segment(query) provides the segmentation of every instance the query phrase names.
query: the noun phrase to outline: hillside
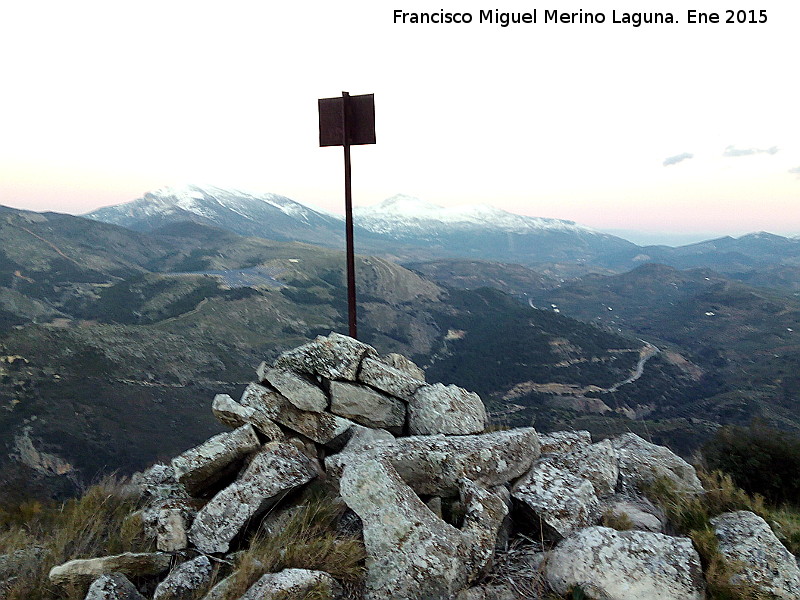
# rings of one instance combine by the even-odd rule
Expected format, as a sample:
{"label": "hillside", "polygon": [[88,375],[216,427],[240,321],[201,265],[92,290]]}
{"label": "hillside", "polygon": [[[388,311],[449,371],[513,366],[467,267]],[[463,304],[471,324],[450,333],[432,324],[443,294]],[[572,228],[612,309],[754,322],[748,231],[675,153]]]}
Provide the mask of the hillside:
{"label": "hillside", "polygon": [[235,190],[227,190],[210,186],[187,185],[182,187],[168,187],[145,193],[143,197],[124,204],[102,208],[85,215],[89,219],[120,225],[137,231],[150,232],[171,224],[191,222],[223,229],[245,236],[255,236],[281,241],[303,241],[329,246],[343,243],[344,237],[340,219],[314,210],[278,194],[265,194],[257,195]]}
{"label": "hillside", "polygon": [[560,283],[559,279],[521,265],[486,261],[449,259],[451,260],[434,260],[422,262],[411,262],[403,264],[406,268],[419,273],[427,278],[452,288],[467,289],[476,289],[482,287],[490,287],[520,298],[526,297],[532,290],[550,290]]}
{"label": "hillside", "polygon": [[800,300],[789,292],[752,287],[707,270],[680,271],[661,265],[646,265],[627,273],[614,276],[589,276],[538,295],[536,302],[544,306],[555,306],[563,314],[619,331],[628,331],[667,348],[664,358],[678,366],[688,359],[708,381],[705,397],[683,404],[681,410],[688,414],[725,422],[747,423],[757,416],[781,427],[797,430],[795,408],[800,389],[797,367],[800,362]]}
{"label": "hillside", "polygon": [[[238,393],[258,363],[319,334],[346,330],[346,309],[342,253],[306,245],[243,237],[198,223],[171,224],[147,234],[75,217],[7,211],[2,243],[9,260],[0,292],[6,317],[0,335],[0,432],[2,479],[9,494],[69,494],[104,470],[132,471],[215,432],[218,425],[198,407],[218,392]],[[629,376],[640,342],[611,335],[566,318],[531,309],[498,292],[449,290],[397,265],[379,258],[359,257],[357,263],[360,335],[383,352],[402,352],[454,381],[484,380],[482,390],[498,412],[500,397],[522,379],[539,378],[565,385],[620,381]],[[505,345],[497,343],[496,331],[520,333],[511,362]]]}
{"label": "hillside", "polygon": [[800,239],[780,236],[765,232],[757,232],[734,238],[729,236],[677,247],[659,246],[647,246],[634,249],[630,248],[620,253],[607,255],[599,259],[596,264],[618,272],[626,271],[646,263],[664,264],[679,269],[710,268],[722,273],[740,273],[777,265],[799,266],[800,262]]}
{"label": "hillside", "polygon": [[[569,278],[591,273],[611,274],[625,272],[647,263],[665,264],[680,269],[703,267],[746,279],[750,271],[782,267],[797,268],[800,264],[800,239],[759,232],[735,238],[725,237],[677,247],[661,246],[640,246],[571,221],[514,214],[485,205],[472,205],[443,207],[401,194],[387,199],[377,205],[357,208],[354,213],[356,250],[361,253],[380,256],[401,263],[416,263],[434,260],[471,260],[521,264],[557,278]],[[177,188],[166,188],[146,193],[138,200],[97,210],[86,216],[92,219],[124,226],[137,231],[152,232],[164,227],[189,222],[223,229],[236,234],[282,241],[300,241],[333,248],[343,248],[343,217],[324,213],[278,194],[256,194],[207,186],[188,185]],[[797,275],[788,274],[790,286]]]}
{"label": "hillside", "polygon": [[[217,424],[197,411],[197,405],[219,391],[238,392],[257,363],[318,335],[347,329],[343,254],[310,245],[243,236],[196,221],[167,223],[147,233],[76,217],[5,210],[0,230],[4,259],[0,290],[0,442],[6,449],[0,462],[7,490],[43,495],[68,494],[103,470],[140,468],[162,452],[171,452],[215,431]],[[541,275],[525,267],[478,261],[432,261],[414,264],[415,272],[381,258],[362,256],[357,259],[360,335],[382,352],[398,352],[413,358],[439,380],[479,391],[498,425],[535,425],[542,431],[581,426],[603,436],[631,429],[687,455],[722,423],[745,423],[758,416],[783,429],[800,429],[794,406],[797,390],[797,299],[790,293],[754,288],[707,270],[683,271],[652,264],[612,278],[593,274],[572,282]]]}
{"label": "hillside", "polygon": [[[596,257],[623,252],[638,247],[622,239],[568,221],[521,216],[485,206],[470,206],[447,209],[399,194],[375,206],[358,208],[354,213],[356,249],[361,253],[377,255],[400,262],[427,260],[433,257],[459,257],[527,264],[556,264],[571,271],[577,263],[592,263]],[[281,241],[301,241],[328,247],[343,247],[343,218],[317,211],[285,197],[274,194],[255,194],[206,186],[189,185],[178,188],[165,188],[144,194],[142,198],[130,202],[93,211],[86,216],[91,219],[124,226],[137,231],[151,232],[168,225],[189,222],[221,228],[240,235],[261,237]]]}
{"label": "hillside", "polygon": [[[769,504],[737,487],[728,473],[697,469],[668,449],[629,432],[596,441],[587,431],[564,430],[543,435],[533,427],[495,429],[489,425],[485,404],[470,390],[427,380],[425,372],[401,354],[384,355],[360,341],[334,332],[282,353],[275,361],[260,364],[255,378],[240,396],[215,395],[210,410],[226,430],[125,480],[107,478],[78,498],[62,503],[0,504],[0,592],[10,600],[125,599],[132,600],[312,600],[429,600],[589,598],[593,600],[757,600],[796,598],[800,590],[796,508]],[[762,466],[790,471],[800,458],[797,438],[790,465],[773,458]],[[740,474],[758,474],[759,466],[745,465]]]}

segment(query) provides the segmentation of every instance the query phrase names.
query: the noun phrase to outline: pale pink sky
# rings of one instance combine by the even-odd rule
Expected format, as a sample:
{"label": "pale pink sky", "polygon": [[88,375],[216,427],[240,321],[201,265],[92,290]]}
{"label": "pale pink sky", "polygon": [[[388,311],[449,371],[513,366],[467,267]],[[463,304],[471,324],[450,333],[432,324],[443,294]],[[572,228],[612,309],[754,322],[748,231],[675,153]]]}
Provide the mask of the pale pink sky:
{"label": "pale pink sky", "polygon": [[[7,3],[0,11],[4,93],[0,94],[0,205],[76,213],[134,199],[166,184],[201,183],[281,194],[335,212],[341,212],[342,162],[340,149],[317,147],[316,99],[347,92],[376,94],[378,145],[353,148],[355,204],[372,204],[401,191],[440,204],[488,203],[522,214],[570,219],[599,228],[738,234],[763,229],[786,235],[800,232],[800,163],[800,121],[797,117],[796,34],[800,5],[772,0],[759,3],[769,16],[766,24],[687,25],[685,1],[666,2],[653,9],[673,12],[680,23],[634,27],[622,24],[450,25],[403,25],[392,23],[392,7],[368,1],[273,3],[239,1],[224,3],[144,0],[131,5],[81,0]],[[609,0],[581,5],[610,19],[626,7]],[[441,3],[442,9],[478,12],[487,6],[469,0]],[[497,5],[503,11],[533,10],[529,2],[510,0]],[[728,5],[703,3],[703,10],[724,12]],[[416,2],[403,10],[431,10],[430,3]]]}

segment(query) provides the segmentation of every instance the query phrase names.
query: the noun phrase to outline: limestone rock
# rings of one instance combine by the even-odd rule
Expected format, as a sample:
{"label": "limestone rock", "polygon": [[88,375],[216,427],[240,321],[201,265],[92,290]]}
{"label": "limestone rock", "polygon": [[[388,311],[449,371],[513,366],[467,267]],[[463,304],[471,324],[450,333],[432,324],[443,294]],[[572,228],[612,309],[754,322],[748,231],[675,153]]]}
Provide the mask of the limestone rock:
{"label": "limestone rock", "polygon": [[566,594],[571,586],[579,585],[588,593],[588,597],[609,600],[699,600],[705,598],[703,576],[699,557],[689,538],[677,538],[655,533],[636,531],[621,532],[603,527],[590,527],[577,531],[562,541],[551,553],[546,565],[546,577],[552,588],[559,594]]}
{"label": "limestone rock", "polygon": [[178,551],[188,547],[188,539],[187,535],[191,522],[195,517],[199,507],[198,503],[190,500],[173,500],[162,504],[157,510],[155,528],[157,549],[166,552]]}
{"label": "limestone rock", "polygon": [[235,573],[218,582],[203,596],[202,600],[227,600],[230,596],[230,589],[236,584],[235,577]]}
{"label": "limestone rock", "polygon": [[246,406],[234,400],[227,395],[216,395],[212,407],[214,414],[221,423],[235,428],[249,423],[269,441],[279,441],[284,439],[284,434],[271,418],[256,407]]}
{"label": "limestone rock", "polygon": [[624,492],[631,492],[639,489],[642,484],[650,483],[661,477],[666,477],[673,482],[678,489],[687,492],[699,494],[703,492],[702,485],[697,476],[694,468],[667,448],[650,443],[632,433],[626,433],[612,440],[612,444],[619,454],[619,479],[618,490]]}
{"label": "limestone rock", "polygon": [[282,354],[275,362],[276,367],[317,375],[333,380],[335,379],[351,381],[355,381],[358,369],[364,356],[377,356],[375,349],[352,338],[336,333],[331,333],[328,337],[319,336],[313,341]]}
{"label": "limestone rock", "polygon": [[499,485],[489,488],[490,492],[502,500],[507,509],[507,513],[502,522],[498,531],[496,543],[496,550],[506,550],[514,528],[514,520],[512,516],[514,506],[510,490],[507,485]]}
{"label": "limestone rock", "polygon": [[153,600],[194,600],[196,591],[210,583],[213,571],[213,566],[207,556],[202,555],[189,561],[185,562],[172,571],[155,589]]}
{"label": "limestone rock", "polygon": [[474,579],[475,575],[483,572],[489,566],[494,554],[500,528],[509,512],[507,505],[503,498],[479,486],[469,479],[464,478],[459,482],[461,486],[461,500],[465,508],[465,518],[461,529],[462,543],[465,547],[466,563],[470,580]]}
{"label": "limestone rock", "polygon": [[733,583],[745,581],[776,598],[783,600],[800,598],[800,569],[795,558],[781,543],[764,520],[750,511],[736,511],[722,514],[711,520],[719,543],[719,550],[727,560],[738,567],[732,579]]}
{"label": "limestone rock", "polygon": [[564,453],[572,451],[579,447],[588,445],[592,443],[590,431],[581,430],[579,431],[564,431],[554,432],[547,434],[540,434],[541,450],[541,454],[552,453]]}
{"label": "limestone rock", "polygon": [[389,432],[383,429],[371,428],[359,425],[355,425],[351,428],[349,440],[341,452],[343,453],[354,452],[364,449],[372,448],[377,444],[390,443],[394,443],[396,437]]}
{"label": "limestone rock", "polygon": [[252,426],[248,424],[233,431],[216,435],[197,447],[188,450],[172,460],[172,466],[178,481],[184,485],[189,492],[194,494],[214,483],[226,474],[226,468],[259,448],[260,443]]}
{"label": "limestone rock", "polygon": [[441,497],[435,496],[425,502],[426,507],[436,516],[441,519],[443,514],[442,509],[442,501]]}
{"label": "limestone rock", "polygon": [[398,438],[394,443],[381,441],[362,447],[356,452],[344,452],[328,457],[325,462],[328,475],[334,478],[339,477],[345,465],[368,456],[385,455],[400,476],[418,494],[434,496],[456,496],[459,492],[459,481],[463,476],[487,488],[506,483],[524,474],[539,455],[538,435],[533,428],[519,428],[479,435],[459,436],[417,436]]}
{"label": "limestone rock", "polygon": [[252,408],[268,419],[296,432],[301,434],[319,444],[325,445],[336,450],[341,449],[349,437],[349,430],[352,426],[353,422],[329,413],[321,413],[300,410],[280,394],[257,384],[250,384],[245,390],[241,399],[241,404]]}
{"label": "limestone rock", "polygon": [[285,569],[277,573],[269,573],[264,575],[254,584],[250,587],[240,600],[302,600],[306,598],[308,593],[314,590],[319,590],[325,598],[335,599],[341,597],[342,591],[341,586],[326,572],[302,569]]}
{"label": "limestone rock", "polygon": [[406,418],[406,405],[401,401],[366,387],[338,381],[332,381],[330,386],[331,400],[331,412],[337,415],[359,423],[368,427],[385,429],[396,434],[402,433]]}
{"label": "limestone rock", "polygon": [[131,479],[131,483],[138,487],[141,495],[151,501],[157,501],[172,498],[189,498],[188,494],[184,486],[176,480],[175,472],[172,466],[158,463],[148,468],[143,472],[134,474]]}
{"label": "limestone rock", "polygon": [[272,442],[265,445],[238,479],[220,492],[198,513],[189,532],[189,540],[200,550],[205,553],[226,552],[234,538],[250,520],[269,508],[286,493],[314,478],[315,472],[309,460],[293,444]]}
{"label": "limestone rock", "polygon": [[328,405],[328,398],[311,377],[284,369],[266,368],[263,372],[263,378],[262,383],[267,382],[279,392],[296,407],[302,410],[316,412],[324,412]]}
{"label": "limestone rock", "polygon": [[412,435],[450,434],[459,435],[481,433],[485,429],[487,417],[483,403],[478,395],[453,385],[446,386],[438,383],[421,387],[409,401],[409,430]]}
{"label": "limestone rock", "polygon": [[228,394],[216,394],[212,402],[212,412],[219,422],[231,428],[237,428],[252,422],[255,414],[254,410],[248,407],[243,406],[234,400]]}
{"label": "limestone rock", "polygon": [[456,596],[455,600],[519,600],[520,597],[511,587],[503,585],[483,585],[466,589],[462,591]]}
{"label": "limestone rock", "polygon": [[438,600],[450,598],[463,588],[468,579],[460,532],[434,515],[402,480],[385,458],[366,458],[345,467],[341,482],[341,495],[349,507],[361,518],[364,528],[364,541],[367,553],[366,600],[392,599],[397,598]]}
{"label": "limestone rock", "polygon": [[419,388],[426,384],[423,378],[415,378],[409,375],[410,366],[405,366],[405,370],[396,368],[388,364],[384,360],[367,357],[363,361],[358,376],[359,381],[398,398],[408,401]]}
{"label": "limestone rock", "polygon": [[578,477],[589,480],[593,485],[598,496],[604,496],[613,494],[616,488],[619,472],[619,467],[617,453],[610,440],[604,440],[597,443],[579,447],[555,458],[555,462]]}
{"label": "limestone rock", "polygon": [[557,462],[557,456],[548,455],[537,461],[526,475],[517,482],[512,490],[512,497],[521,502],[529,516],[528,527],[538,531],[541,525],[544,535],[552,539],[560,539],[579,529],[595,523],[600,513],[600,503],[591,482],[579,477],[567,470]]}
{"label": "limestone rock", "polygon": [[403,355],[396,353],[389,353],[388,355],[379,357],[386,364],[414,379],[424,382],[426,378],[424,370],[418,366],[412,361]]}
{"label": "limestone rock", "polygon": [[80,584],[87,584],[99,576],[117,572],[127,576],[140,576],[155,575],[168,571],[172,557],[168,554],[158,553],[124,553],[117,555],[86,559],[78,559],[53,567],[49,573],[49,578],[55,585],[61,585],[73,583]]}
{"label": "limestone rock", "polygon": [[88,590],[85,600],[145,600],[133,584],[121,573],[111,573],[99,577],[92,583]]}
{"label": "limestone rock", "polygon": [[603,510],[604,513],[608,512],[611,516],[617,519],[627,518],[630,521],[632,529],[659,533],[663,532],[664,522],[664,516],[662,511],[656,507],[645,498],[627,498],[618,496],[612,498],[604,505]]}

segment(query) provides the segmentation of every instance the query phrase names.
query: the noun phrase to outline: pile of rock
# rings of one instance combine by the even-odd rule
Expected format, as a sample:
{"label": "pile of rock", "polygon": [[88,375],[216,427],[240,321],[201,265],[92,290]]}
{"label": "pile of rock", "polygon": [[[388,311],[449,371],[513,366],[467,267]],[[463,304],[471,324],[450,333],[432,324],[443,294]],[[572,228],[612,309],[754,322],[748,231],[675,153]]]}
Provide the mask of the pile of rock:
{"label": "pile of rock", "polygon": [[[679,457],[632,434],[593,444],[587,432],[563,432],[541,436],[532,428],[486,432],[486,413],[480,397],[457,387],[426,383],[423,371],[401,355],[380,356],[371,346],[334,333],[282,354],[273,365],[260,365],[257,383],[250,384],[238,402],[222,394],[213,399],[213,413],[231,429],[174,458],[169,465],[155,465],[135,479],[148,504],[142,514],[146,533],[156,539],[158,552],[72,561],[50,571],[54,583],[88,586],[87,599],[141,599],[144,588],[130,582],[145,575],[160,581],[149,595],[156,600],[197,598],[195,591],[208,586],[215,562],[231,562],[231,553],[241,548],[267,511],[273,516],[297,503],[300,488],[320,481],[352,511],[366,548],[364,597],[371,600],[398,598],[527,598],[506,585],[476,585],[491,568],[495,551],[519,533],[543,543],[535,562],[550,588],[561,595],[578,585],[592,598],[704,599],[704,581],[699,557],[690,540],[664,534],[664,516],[642,493],[647,483],[666,476],[682,494],[704,493],[693,468]],[[753,513],[729,513],[716,521],[721,550],[744,565],[747,579],[780,598],[800,598],[800,572],[790,555]],[[342,587],[329,575],[320,571],[289,569],[261,577],[241,598],[303,598],[310,589],[324,588],[330,597],[340,597]],[[597,525],[603,515],[625,516],[634,528],[624,532]],[[746,553],[728,537],[745,529],[750,539],[758,539],[758,552]],[[205,596],[209,600],[220,598],[225,579]]]}

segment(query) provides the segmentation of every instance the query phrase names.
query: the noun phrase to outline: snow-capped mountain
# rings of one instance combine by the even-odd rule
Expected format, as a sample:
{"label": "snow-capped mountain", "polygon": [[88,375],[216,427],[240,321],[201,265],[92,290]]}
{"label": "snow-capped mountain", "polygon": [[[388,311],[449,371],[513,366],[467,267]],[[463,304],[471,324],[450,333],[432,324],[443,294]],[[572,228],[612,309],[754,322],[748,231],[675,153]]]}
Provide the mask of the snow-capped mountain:
{"label": "snow-capped mountain", "polygon": [[314,210],[283,196],[275,194],[264,194],[258,195],[235,190],[227,190],[211,186],[186,185],[179,187],[165,187],[153,192],[145,193],[142,198],[123,204],[102,208],[85,215],[92,219],[115,224],[139,231],[152,231],[168,224],[183,221],[193,221],[229,230],[241,235],[261,237],[283,241],[300,241],[333,245],[343,238],[343,226],[340,218]]}
{"label": "snow-capped mountain", "polygon": [[636,246],[628,241],[564,220],[522,216],[484,205],[442,207],[405,195],[396,195],[372,207],[361,207],[354,210],[354,223],[362,229],[384,237],[407,248],[414,247],[419,249],[414,258],[461,257],[533,265],[548,263],[574,262],[585,263],[600,255],[613,254]]}
{"label": "snow-capped mountain", "polygon": [[[361,253],[387,256],[399,261],[416,261],[434,258],[462,257],[533,265],[545,263],[577,262],[584,264],[599,256],[626,250],[636,246],[620,238],[598,232],[570,221],[522,216],[484,205],[443,208],[409,196],[397,195],[373,207],[355,209],[356,250]],[[299,241],[337,248],[344,248],[344,225],[342,217],[317,211],[283,196],[272,194],[256,194],[207,186],[188,185],[158,189],[134,201],[93,211],[86,217],[140,231],[152,231],[169,224],[190,221],[228,230],[241,235],[261,237],[281,241]]]}
{"label": "snow-capped mountain", "polygon": [[522,234],[547,230],[586,234],[591,233],[602,235],[598,232],[570,221],[556,219],[524,216],[515,214],[487,205],[470,205],[443,207],[406,195],[398,194],[374,206],[354,208],[354,222],[369,231],[395,236],[424,233],[433,229],[458,229],[465,230],[479,228]]}

